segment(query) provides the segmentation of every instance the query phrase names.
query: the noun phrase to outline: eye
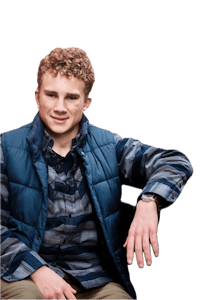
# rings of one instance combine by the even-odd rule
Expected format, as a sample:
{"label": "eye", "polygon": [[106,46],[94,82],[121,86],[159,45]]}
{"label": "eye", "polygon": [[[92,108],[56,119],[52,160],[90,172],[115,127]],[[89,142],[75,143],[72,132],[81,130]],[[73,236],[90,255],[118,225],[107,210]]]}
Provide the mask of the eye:
{"label": "eye", "polygon": [[47,96],[52,98],[56,97],[56,95],[51,93],[48,93]]}

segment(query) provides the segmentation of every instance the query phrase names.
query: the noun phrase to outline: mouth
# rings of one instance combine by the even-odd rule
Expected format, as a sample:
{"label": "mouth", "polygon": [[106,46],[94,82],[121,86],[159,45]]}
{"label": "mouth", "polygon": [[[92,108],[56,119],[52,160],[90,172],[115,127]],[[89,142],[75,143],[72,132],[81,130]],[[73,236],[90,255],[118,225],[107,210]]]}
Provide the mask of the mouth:
{"label": "mouth", "polygon": [[51,116],[53,120],[57,123],[61,124],[65,122],[68,118],[67,117],[63,118],[59,118],[57,117]]}

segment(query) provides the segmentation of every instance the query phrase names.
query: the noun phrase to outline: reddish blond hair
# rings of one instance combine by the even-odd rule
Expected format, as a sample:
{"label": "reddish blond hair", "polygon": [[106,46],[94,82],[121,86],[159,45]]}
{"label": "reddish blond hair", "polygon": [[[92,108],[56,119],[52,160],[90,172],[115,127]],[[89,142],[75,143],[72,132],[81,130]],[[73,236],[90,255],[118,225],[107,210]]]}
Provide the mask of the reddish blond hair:
{"label": "reddish blond hair", "polygon": [[42,82],[42,77],[45,72],[48,71],[55,77],[59,74],[69,77],[73,75],[79,79],[83,80],[85,84],[85,95],[88,96],[92,88],[93,84],[95,80],[94,72],[90,61],[85,52],[81,49],[72,47],[73,48],[57,48],[52,51],[46,56],[41,60],[38,71],[38,75],[37,79],[38,83],[38,90],[40,89]]}

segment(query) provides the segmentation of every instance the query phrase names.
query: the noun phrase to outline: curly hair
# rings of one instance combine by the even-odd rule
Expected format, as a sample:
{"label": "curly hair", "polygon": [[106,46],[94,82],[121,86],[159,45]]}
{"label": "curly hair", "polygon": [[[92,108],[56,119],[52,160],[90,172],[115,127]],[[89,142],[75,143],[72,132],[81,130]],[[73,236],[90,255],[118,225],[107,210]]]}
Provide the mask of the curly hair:
{"label": "curly hair", "polygon": [[41,61],[39,66],[37,79],[38,85],[38,90],[40,89],[42,82],[42,77],[45,72],[48,71],[55,77],[59,74],[69,77],[73,75],[79,79],[83,80],[85,84],[85,94],[87,98],[91,90],[95,80],[94,71],[90,61],[86,54],[86,52],[78,48],[71,47],[73,48],[57,48],[52,51],[46,56]]}

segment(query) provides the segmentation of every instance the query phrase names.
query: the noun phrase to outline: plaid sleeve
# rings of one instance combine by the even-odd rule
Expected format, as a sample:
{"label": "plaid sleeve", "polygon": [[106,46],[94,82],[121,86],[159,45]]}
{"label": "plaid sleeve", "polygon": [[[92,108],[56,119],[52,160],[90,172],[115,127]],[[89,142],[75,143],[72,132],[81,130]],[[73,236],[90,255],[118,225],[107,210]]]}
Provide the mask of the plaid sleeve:
{"label": "plaid sleeve", "polygon": [[191,164],[185,155],[178,151],[174,150],[165,150],[146,145],[137,140],[131,139],[123,139],[114,133],[116,144],[117,156],[122,183],[142,189],[140,196],[145,193],[153,193],[159,195],[164,200],[162,208],[168,206],[176,200],[190,176],[192,175],[193,171]]}
{"label": "plaid sleeve", "polygon": [[6,171],[3,153],[1,145],[1,136],[0,139],[0,148],[1,170],[1,278],[9,282],[21,280],[27,277],[35,271],[42,266],[46,264],[44,260],[35,252],[30,249],[22,242],[9,230],[8,225],[8,220],[10,215],[9,206],[8,180],[6,175]]}

